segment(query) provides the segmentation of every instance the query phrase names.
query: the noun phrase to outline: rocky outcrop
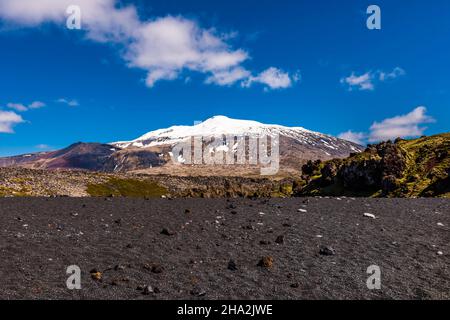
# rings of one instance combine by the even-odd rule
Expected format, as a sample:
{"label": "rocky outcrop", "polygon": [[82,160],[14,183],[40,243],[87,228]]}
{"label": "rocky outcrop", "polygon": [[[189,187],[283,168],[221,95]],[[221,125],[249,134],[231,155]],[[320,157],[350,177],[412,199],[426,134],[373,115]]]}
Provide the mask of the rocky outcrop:
{"label": "rocky outcrop", "polygon": [[310,182],[299,194],[304,195],[322,194],[341,195],[361,195],[406,197],[417,196],[444,196],[450,192],[449,174],[450,162],[449,152],[450,148],[450,133],[429,137],[424,137],[410,141],[398,139],[394,142],[389,141],[374,145],[369,145],[363,153],[353,155],[346,159],[337,159],[321,163],[310,162],[303,166],[303,175]]}

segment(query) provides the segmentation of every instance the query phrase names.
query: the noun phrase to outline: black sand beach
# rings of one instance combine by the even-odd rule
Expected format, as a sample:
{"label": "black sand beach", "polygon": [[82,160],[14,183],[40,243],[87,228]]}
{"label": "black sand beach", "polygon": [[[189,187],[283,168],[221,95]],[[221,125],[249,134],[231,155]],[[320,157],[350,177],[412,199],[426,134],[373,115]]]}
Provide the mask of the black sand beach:
{"label": "black sand beach", "polygon": [[[159,199],[155,200],[106,198],[0,198],[0,299],[363,299],[450,299],[450,201],[443,199],[392,199],[312,198],[257,200],[229,199]],[[82,269],[81,290],[68,290],[66,268],[70,265],[77,265]],[[366,285],[367,269],[371,264],[381,267],[381,290],[369,290]],[[377,218],[365,217],[365,213],[373,214]]]}

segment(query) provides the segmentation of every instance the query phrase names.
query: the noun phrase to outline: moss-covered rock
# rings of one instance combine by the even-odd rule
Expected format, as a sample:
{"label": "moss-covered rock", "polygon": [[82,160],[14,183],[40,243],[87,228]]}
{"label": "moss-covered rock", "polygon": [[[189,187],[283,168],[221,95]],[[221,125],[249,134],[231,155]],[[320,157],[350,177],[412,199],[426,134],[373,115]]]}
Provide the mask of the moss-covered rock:
{"label": "moss-covered rock", "polygon": [[128,179],[112,178],[108,181],[103,183],[97,184],[89,184],[87,187],[87,192],[90,196],[97,197],[106,197],[110,196],[127,197],[160,197],[167,194],[168,192],[166,188],[160,186],[156,183],[152,181],[146,180]]}
{"label": "moss-covered rock", "polygon": [[[338,159],[323,163],[319,176],[309,177],[309,183],[299,194],[304,195],[316,195],[320,194],[333,195],[362,195],[400,197],[432,197],[439,196],[448,197],[450,193],[450,132],[439,135],[412,140],[397,139],[394,143],[389,141],[374,145],[369,145],[365,151],[343,160]],[[310,165],[305,172],[311,175],[316,175],[315,166]]]}

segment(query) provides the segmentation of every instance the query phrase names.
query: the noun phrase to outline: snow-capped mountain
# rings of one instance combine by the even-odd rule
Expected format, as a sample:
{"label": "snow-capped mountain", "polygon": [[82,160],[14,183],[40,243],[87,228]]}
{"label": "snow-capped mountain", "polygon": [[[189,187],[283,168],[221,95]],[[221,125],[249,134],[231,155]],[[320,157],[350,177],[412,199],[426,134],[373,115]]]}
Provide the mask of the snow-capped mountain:
{"label": "snow-capped mountain", "polygon": [[[150,132],[132,141],[125,141],[106,144],[92,143],[77,143],[61,150],[4,158],[0,158],[0,167],[21,167],[39,169],[77,169],[117,173],[122,172],[132,172],[152,174],[188,175],[253,175],[255,171],[255,165],[261,165],[261,153],[254,156],[249,147],[249,138],[260,138],[265,136],[276,137],[275,142],[267,140],[267,146],[259,147],[259,151],[266,149],[268,156],[270,147],[270,155],[275,150],[280,174],[291,176],[299,175],[303,164],[310,160],[327,160],[335,158],[343,158],[363,150],[363,147],[351,142],[299,127],[289,127],[265,124],[254,121],[230,119],[224,116],[216,116],[201,123],[191,126],[175,126]],[[184,146],[193,137],[202,137],[202,161],[198,163],[187,161],[186,156],[191,156],[191,152],[174,154],[180,142]],[[231,167],[223,162],[213,162],[213,168],[207,161],[208,157],[220,157],[223,152],[229,159],[236,160],[235,165]],[[244,161],[237,161],[239,155]],[[177,166],[172,164],[183,164]],[[231,136],[232,140],[227,138]]]}
{"label": "snow-capped mountain", "polygon": [[362,151],[361,147],[351,142],[316,132],[311,131],[301,127],[288,127],[277,125],[264,124],[256,121],[231,119],[225,116],[215,116],[201,123],[191,126],[175,126],[165,129],[161,129],[147,133],[137,139],[130,141],[115,142],[111,144],[119,148],[144,148],[171,145],[181,142],[192,137],[205,137],[225,135],[244,136],[259,136],[266,135],[270,136],[277,135],[287,138],[293,139],[300,143],[314,147],[323,147],[324,153],[332,154],[339,150],[345,153],[356,152]]}

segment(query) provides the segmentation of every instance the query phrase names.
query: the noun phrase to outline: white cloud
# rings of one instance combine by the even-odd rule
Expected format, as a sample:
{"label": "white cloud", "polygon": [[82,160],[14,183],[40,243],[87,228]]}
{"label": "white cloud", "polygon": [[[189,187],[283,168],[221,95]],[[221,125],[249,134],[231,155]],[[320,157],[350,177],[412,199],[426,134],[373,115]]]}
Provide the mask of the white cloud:
{"label": "white cloud", "polygon": [[238,67],[227,70],[222,70],[212,73],[214,74],[206,79],[206,83],[210,83],[209,84],[213,83],[219,85],[225,86],[227,85],[231,85],[237,82],[237,81],[241,81],[251,76],[251,73],[243,68],[239,67]]}
{"label": "white cloud", "polygon": [[21,116],[15,113],[16,112],[6,111],[1,111],[0,109],[0,133],[14,133],[13,127],[18,124],[22,123],[24,121]]}
{"label": "white cloud", "polygon": [[32,103],[27,107],[30,109],[38,109],[46,106],[46,104],[42,102],[38,101],[36,101]]}
{"label": "white cloud", "polygon": [[242,65],[250,57],[246,50],[233,48],[229,42],[236,34],[220,34],[214,29],[205,29],[200,27],[197,22],[178,16],[168,16],[150,19],[145,21],[141,20],[134,5],[119,6],[117,0],[8,0],[0,0],[0,18],[22,26],[36,26],[49,22],[65,25],[65,10],[70,5],[79,5],[82,12],[82,27],[86,32],[88,39],[100,42],[113,43],[120,46],[123,57],[129,67],[136,67],[147,71],[146,84],[152,88],[158,81],[178,79],[183,71],[199,72],[207,75],[206,82],[221,85],[229,85],[239,81],[260,82],[274,89],[290,87],[295,80],[288,75],[272,67],[254,78]]}
{"label": "white cloud", "polygon": [[270,68],[262,72],[256,77],[249,77],[248,80],[243,83],[243,86],[248,87],[255,83],[260,83],[265,85],[271,89],[283,89],[291,87],[293,83],[299,81],[299,72],[292,76],[288,73],[274,67],[270,67]]}
{"label": "white cloud", "polygon": [[24,112],[28,110],[27,106],[24,105],[20,103],[8,103],[7,106],[9,108],[19,112]]}
{"label": "white cloud", "polygon": [[398,138],[399,137],[404,138],[421,136],[427,128],[420,125],[435,122],[434,119],[426,114],[427,109],[422,106],[416,108],[408,114],[398,116],[386,119],[379,123],[375,122],[370,128],[369,142],[375,142],[385,140]]}
{"label": "white cloud", "polygon": [[382,71],[379,71],[379,80],[381,81],[392,80],[397,78],[406,74],[405,70],[399,67],[395,67],[391,72],[386,73]]}
{"label": "white cloud", "polygon": [[350,76],[340,79],[342,84],[347,84],[350,91],[352,91],[355,87],[361,91],[366,90],[374,90],[373,77],[372,73],[368,72],[361,75],[356,75],[353,71]]}
{"label": "white cloud", "polygon": [[362,91],[374,91],[376,83],[384,82],[389,80],[393,80],[397,78],[406,74],[405,70],[399,67],[395,67],[392,71],[387,72],[380,70],[374,72],[370,71],[363,73],[359,74],[352,72],[350,76],[345,77],[341,78],[340,82],[348,87],[348,90],[351,91],[355,89]]}
{"label": "white cloud", "polygon": [[65,104],[69,106],[74,107],[79,106],[79,102],[77,100],[71,99],[61,98],[57,100],[56,101],[56,102]]}
{"label": "white cloud", "polygon": [[46,104],[40,101],[35,101],[28,105],[27,105],[20,103],[9,103],[8,102],[7,107],[14,110],[18,112],[23,112],[27,111],[31,109],[38,109],[46,106]]}
{"label": "white cloud", "polygon": [[338,135],[339,138],[358,143],[362,145],[366,143],[367,141],[372,143],[389,140],[393,140],[397,138],[412,138],[422,136],[427,128],[421,125],[435,122],[434,118],[426,114],[427,110],[424,106],[419,106],[407,114],[388,118],[380,122],[374,122],[369,129],[369,133],[348,131]]}
{"label": "white cloud", "polygon": [[338,135],[338,138],[353,142],[358,144],[363,145],[365,144],[365,139],[367,138],[367,134],[366,134],[363,132],[354,132],[350,130],[349,131],[342,133]]}

